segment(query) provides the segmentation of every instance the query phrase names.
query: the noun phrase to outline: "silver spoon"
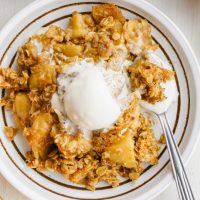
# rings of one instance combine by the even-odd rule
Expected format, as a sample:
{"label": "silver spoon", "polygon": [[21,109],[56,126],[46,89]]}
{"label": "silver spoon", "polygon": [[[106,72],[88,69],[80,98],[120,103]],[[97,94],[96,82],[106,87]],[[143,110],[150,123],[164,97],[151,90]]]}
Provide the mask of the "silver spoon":
{"label": "silver spoon", "polygon": [[158,117],[161,123],[162,128],[165,135],[167,147],[168,149],[170,159],[172,166],[174,178],[176,183],[180,199],[183,200],[193,200],[195,199],[186,173],[184,167],[180,154],[179,150],[174,138],[173,133],[171,129],[165,112],[160,114],[155,113]]}
{"label": "silver spoon", "polygon": [[[185,171],[184,167],[177,144],[176,143],[173,135],[174,135],[170,127],[169,123],[167,119],[166,112],[173,102],[176,101],[177,97],[178,97],[178,93],[175,81],[169,81],[164,85],[165,91],[165,96],[168,97],[164,100],[155,104],[151,104],[147,102],[143,101],[141,101],[141,106],[157,115],[161,123],[162,128],[165,135],[166,141],[167,146],[171,163],[173,171],[174,178],[176,183],[180,199],[183,200],[193,200],[195,199],[189,182]],[[160,65],[160,67],[167,66],[167,63],[163,62],[159,57],[154,54],[150,54],[148,55],[152,63],[155,64]]]}

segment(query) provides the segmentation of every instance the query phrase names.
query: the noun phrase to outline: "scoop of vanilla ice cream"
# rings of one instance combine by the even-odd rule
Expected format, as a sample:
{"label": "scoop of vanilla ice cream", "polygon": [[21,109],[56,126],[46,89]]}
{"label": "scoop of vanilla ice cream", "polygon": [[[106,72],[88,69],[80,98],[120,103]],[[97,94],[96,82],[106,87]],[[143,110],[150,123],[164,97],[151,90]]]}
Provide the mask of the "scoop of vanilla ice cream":
{"label": "scoop of vanilla ice cream", "polygon": [[[161,86],[165,89],[164,92],[166,99],[160,102],[154,103],[156,104],[151,104],[145,101],[141,100],[140,105],[141,103],[141,106],[150,111],[152,111],[158,114],[165,113],[173,102],[177,101],[178,93],[175,80],[171,80],[164,83],[162,83]],[[148,56],[150,62],[160,67],[168,69],[171,69],[171,67],[168,62],[164,62],[163,60],[153,53],[149,53]]]}
{"label": "scoop of vanilla ice cream", "polygon": [[69,85],[65,93],[64,100],[64,108],[66,113],[70,120],[81,128],[85,128],[89,130],[95,130],[103,128],[108,127],[114,123],[119,117],[121,113],[120,107],[110,93],[103,76],[101,72],[95,67],[90,66],[86,68],[81,72],[77,75]]}

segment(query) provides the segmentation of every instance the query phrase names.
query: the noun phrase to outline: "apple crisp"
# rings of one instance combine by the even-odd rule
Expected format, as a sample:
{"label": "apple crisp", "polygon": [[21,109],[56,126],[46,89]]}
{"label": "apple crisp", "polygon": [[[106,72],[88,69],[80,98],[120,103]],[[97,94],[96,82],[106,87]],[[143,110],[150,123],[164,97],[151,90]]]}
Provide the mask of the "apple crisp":
{"label": "apple crisp", "polygon": [[[162,101],[166,98],[161,83],[174,79],[174,72],[160,67],[150,62],[146,55],[148,51],[154,52],[159,47],[153,40],[151,34],[151,27],[146,19],[136,19],[128,20],[124,18],[120,9],[111,3],[93,6],[91,14],[82,14],[74,11],[66,30],[56,25],[50,25],[41,33],[31,36],[25,44],[18,49],[17,70],[0,67],[0,87],[7,90],[4,98],[0,100],[0,105],[13,112],[17,127],[5,126],[5,132],[9,140],[13,140],[17,131],[27,139],[31,149],[26,156],[27,166],[42,171],[46,170],[60,173],[71,182],[83,185],[88,189],[93,191],[99,182],[103,181],[116,188],[120,182],[119,176],[135,181],[139,178],[144,169],[144,162],[154,166],[158,161],[159,143],[155,137],[151,120],[143,115],[140,108],[141,99],[153,104]],[[79,62],[87,58],[90,62],[97,63],[103,60],[106,70],[110,70],[115,74],[121,71],[126,74],[130,82],[130,95],[128,106],[124,109],[117,121],[107,128],[92,131],[92,135],[90,139],[84,137],[83,129],[78,128],[73,132],[64,126],[61,120],[62,116],[53,108],[51,103],[52,95],[58,91],[58,81],[57,77],[70,67],[74,63]],[[68,75],[69,83],[78,73],[74,72]],[[125,59],[128,64],[124,65]]]}

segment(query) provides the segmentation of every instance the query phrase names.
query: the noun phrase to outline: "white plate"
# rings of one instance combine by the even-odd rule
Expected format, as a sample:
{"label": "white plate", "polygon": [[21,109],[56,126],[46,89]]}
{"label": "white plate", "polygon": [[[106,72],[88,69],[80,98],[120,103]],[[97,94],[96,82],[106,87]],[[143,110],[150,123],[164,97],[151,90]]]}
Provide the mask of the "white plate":
{"label": "white plate", "polygon": [[[27,40],[28,36],[48,24],[55,23],[65,27],[68,19],[73,11],[86,12],[91,11],[91,7],[100,2],[108,3],[113,2],[120,6],[124,14],[127,18],[142,17],[148,19],[152,26],[153,36],[160,45],[159,54],[165,59],[169,60],[173,65],[177,75],[177,85],[180,94],[179,101],[171,107],[167,114],[169,117],[171,125],[174,127],[176,140],[179,144],[184,163],[188,161],[197,142],[199,137],[199,129],[200,125],[199,121],[200,109],[199,92],[197,88],[200,78],[197,61],[191,48],[183,35],[171,21],[157,9],[144,1],[133,0],[99,1],[94,0],[86,2],[82,0],[77,1],[73,0],[69,1],[63,0],[38,0],[25,8],[14,17],[10,21],[3,29],[0,33],[0,56],[1,66],[6,66],[15,67],[16,61],[15,62],[17,48]],[[93,192],[88,191],[79,185],[73,184],[65,180],[61,175],[48,173],[42,174],[26,167],[24,159],[25,152],[28,150],[28,146],[22,136],[19,133],[12,143],[7,140],[3,132],[3,127],[6,122],[9,126],[14,123],[10,113],[2,109],[0,116],[1,129],[0,134],[0,170],[10,183],[30,198],[37,200],[88,199],[110,199],[114,198],[121,199],[137,199],[144,200],[153,198],[165,189],[173,180],[167,152],[165,146],[161,149],[159,161],[158,165],[150,168],[148,167],[139,180],[135,183],[123,179],[120,186],[113,189],[107,185],[103,184],[98,185],[97,190]],[[158,135],[162,132],[158,123],[155,129]]]}

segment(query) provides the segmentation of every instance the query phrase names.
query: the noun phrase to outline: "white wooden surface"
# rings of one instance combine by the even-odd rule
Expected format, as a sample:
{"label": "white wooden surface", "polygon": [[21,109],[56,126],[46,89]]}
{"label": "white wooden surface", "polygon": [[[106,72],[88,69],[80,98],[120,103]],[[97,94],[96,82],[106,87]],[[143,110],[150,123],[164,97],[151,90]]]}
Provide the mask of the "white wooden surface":
{"label": "white wooden surface", "polygon": [[[200,63],[200,0],[147,0],[151,3],[157,7],[165,13],[169,17],[175,22],[185,35],[191,44],[196,54]],[[196,199],[196,200],[200,200],[200,148],[199,146],[191,158],[190,162],[186,168]],[[28,4],[34,0],[0,0],[0,28],[4,27],[3,26],[15,13]],[[5,200],[30,200],[21,194],[15,189],[0,175],[0,196]],[[175,183],[173,183],[170,187],[154,200],[178,200],[178,195],[177,195]]]}

